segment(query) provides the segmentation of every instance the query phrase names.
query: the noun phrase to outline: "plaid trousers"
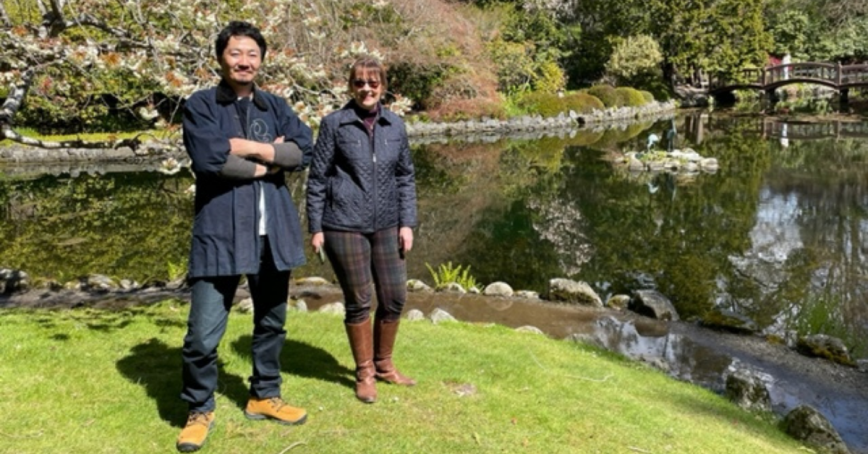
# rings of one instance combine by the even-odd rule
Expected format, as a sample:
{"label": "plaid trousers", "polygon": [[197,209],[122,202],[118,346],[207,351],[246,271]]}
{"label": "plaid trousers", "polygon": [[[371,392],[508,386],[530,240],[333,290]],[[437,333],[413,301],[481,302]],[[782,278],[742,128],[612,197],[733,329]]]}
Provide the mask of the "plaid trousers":
{"label": "plaid trousers", "polygon": [[391,321],[399,319],[406,301],[406,284],[407,278],[406,263],[399,250],[398,227],[394,227],[371,233],[332,231],[324,231],[325,242],[324,247],[343,291],[346,309],[345,322],[354,324],[369,319],[372,300],[372,283],[376,290],[378,304],[376,311],[376,319]]}

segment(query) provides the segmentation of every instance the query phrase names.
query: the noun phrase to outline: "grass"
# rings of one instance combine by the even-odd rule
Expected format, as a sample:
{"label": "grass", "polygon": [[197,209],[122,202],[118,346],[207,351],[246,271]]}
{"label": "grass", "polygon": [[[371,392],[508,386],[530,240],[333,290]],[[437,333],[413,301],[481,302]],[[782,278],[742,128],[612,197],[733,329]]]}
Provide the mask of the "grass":
{"label": "grass", "polygon": [[[674,380],[646,366],[579,344],[516,331],[500,326],[457,323],[403,322],[395,359],[402,371],[420,381],[414,389],[380,384],[378,403],[368,406],[355,400],[352,389],[352,360],[340,317],[326,314],[291,312],[287,324],[288,335],[283,354],[284,398],[310,412],[307,425],[293,427],[245,419],[241,412],[247,396],[251,314],[233,313],[221,347],[220,384],[217,397],[217,425],[203,451],[207,453],[347,453],[790,453],[804,448],[780,432],[769,417],[747,413],[707,390]],[[185,407],[178,398],[181,381],[180,349],[189,305],[174,301],[114,311],[83,309],[47,311],[0,310],[0,415],[0,453],[133,453],[174,452],[174,440],[185,417]]]}

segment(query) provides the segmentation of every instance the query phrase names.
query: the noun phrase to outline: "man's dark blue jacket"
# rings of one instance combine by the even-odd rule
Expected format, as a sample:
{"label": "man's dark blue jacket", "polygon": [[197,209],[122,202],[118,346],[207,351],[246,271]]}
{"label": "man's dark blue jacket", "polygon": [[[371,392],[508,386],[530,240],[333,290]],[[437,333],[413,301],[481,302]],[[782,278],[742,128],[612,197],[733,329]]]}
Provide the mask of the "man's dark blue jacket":
{"label": "man's dark blue jacket", "polygon": [[235,105],[237,98],[231,87],[221,82],[219,86],[195,92],[185,103],[183,122],[184,145],[191,160],[196,179],[195,216],[193,227],[188,278],[258,273],[260,260],[259,222],[257,215],[261,188],[266,200],[268,244],[278,270],[284,271],[305,264],[302,233],[298,213],[286,186],[284,172],[270,173],[265,177],[239,179],[227,177],[223,171],[228,161],[240,159],[229,155],[231,138],[245,138],[265,143],[273,143],[277,137],[283,136],[285,142],[294,142],[303,156],[285,170],[300,170],[309,164],[312,151],[312,136],[310,128],[300,121],[283,98],[256,89],[245,120],[239,115]]}

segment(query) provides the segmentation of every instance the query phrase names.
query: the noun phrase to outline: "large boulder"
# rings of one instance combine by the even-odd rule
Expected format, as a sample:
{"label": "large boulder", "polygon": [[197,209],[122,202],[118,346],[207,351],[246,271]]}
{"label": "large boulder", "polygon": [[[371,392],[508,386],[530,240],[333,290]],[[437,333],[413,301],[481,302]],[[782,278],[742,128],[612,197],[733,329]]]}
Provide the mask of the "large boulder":
{"label": "large boulder", "polygon": [[815,334],[799,338],[796,348],[798,352],[804,355],[824,358],[847,366],[856,367],[856,363],[851,356],[847,348],[841,340],[824,334]]}
{"label": "large boulder", "polygon": [[737,366],[733,366],[731,372],[727,375],[725,385],[725,394],[728,399],[740,407],[748,410],[771,411],[771,401],[769,392],[766,386],[766,381],[769,377],[757,371],[745,367]]}
{"label": "large boulder", "polygon": [[714,308],[705,315],[701,321],[701,325],[709,328],[723,330],[743,334],[753,334],[759,330],[757,323],[748,317],[735,312],[719,308]]}
{"label": "large boulder", "polygon": [[635,290],[628,306],[628,309],[641,315],[661,320],[678,321],[680,318],[673,304],[663,295],[655,290]]}
{"label": "large boulder", "polygon": [[603,302],[596,292],[586,283],[560,278],[557,278],[549,280],[548,299],[552,301],[561,301],[595,307],[603,307]]}
{"label": "large boulder", "polygon": [[788,413],[784,419],[784,424],[786,432],[791,436],[797,439],[826,450],[835,454],[849,454],[850,452],[838,433],[827,419],[815,409],[807,405],[800,405]]}
{"label": "large boulder", "polygon": [[494,282],[484,287],[483,294],[487,296],[498,296],[509,297],[513,296],[514,292],[512,288],[507,283],[501,282]]}

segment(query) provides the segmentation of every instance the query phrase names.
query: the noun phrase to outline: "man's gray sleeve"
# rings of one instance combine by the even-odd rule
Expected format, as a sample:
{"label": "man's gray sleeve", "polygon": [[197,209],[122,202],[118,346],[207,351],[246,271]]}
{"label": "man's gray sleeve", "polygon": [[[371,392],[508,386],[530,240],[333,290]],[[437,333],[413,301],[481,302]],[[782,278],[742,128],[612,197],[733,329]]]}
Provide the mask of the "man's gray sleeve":
{"label": "man's gray sleeve", "polygon": [[273,144],[274,150],[274,156],[273,163],[278,166],[285,169],[293,169],[301,166],[303,161],[303,153],[296,143],[292,142],[286,142],[282,143],[277,143]]}
{"label": "man's gray sleeve", "polygon": [[226,178],[241,180],[247,180],[255,178],[256,166],[257,164],[253,162],[237,156],[229,154],[225,163],[219,172],[220,175]]}

